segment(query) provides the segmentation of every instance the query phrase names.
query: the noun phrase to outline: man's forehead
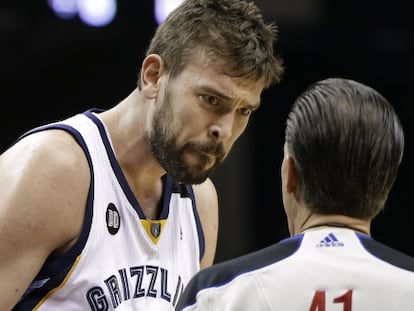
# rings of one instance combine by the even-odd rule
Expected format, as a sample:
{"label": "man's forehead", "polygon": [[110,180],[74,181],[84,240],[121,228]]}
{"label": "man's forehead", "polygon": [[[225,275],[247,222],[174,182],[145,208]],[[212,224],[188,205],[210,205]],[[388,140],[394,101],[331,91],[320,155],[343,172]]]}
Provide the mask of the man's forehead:
{"label": "man's forehead", "polygon": [[223,94],[236,100],[242,99],[252,105],[258,105],[260,102],[260,97],[264,87],[263,81],[258,81],[241,77],[234,77],[230,76],[224,72],[223,67],[225,66],[222,60],[210,56],[203,50],[197,50],[191,57],[183,69],[180,75],[189,82],[193,86],[207,89],[214,89]]}

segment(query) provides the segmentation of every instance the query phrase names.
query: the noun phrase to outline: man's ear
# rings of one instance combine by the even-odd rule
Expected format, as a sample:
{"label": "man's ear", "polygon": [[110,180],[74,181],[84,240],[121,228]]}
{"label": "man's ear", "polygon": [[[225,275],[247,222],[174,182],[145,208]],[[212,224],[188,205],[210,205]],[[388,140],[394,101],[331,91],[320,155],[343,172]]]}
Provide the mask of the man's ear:
{"label": "man's ear", "polygon": [[160,55],[154,54],[150,54],[144,59],[141,70],[141,84],[142,90],[145,96],[149,98],[155,98],[159,89],[159,80],[165,69],[163,60]]}
{"label": "man's ear", "polygon": [[289,193],[296,193],[297,189],[299,186],[299,180],[297,172],[297,169],[295,161],[292,156],[288,155],[287,155],[285,160],[286,162],[287,169],[286,184],[286,191]]}

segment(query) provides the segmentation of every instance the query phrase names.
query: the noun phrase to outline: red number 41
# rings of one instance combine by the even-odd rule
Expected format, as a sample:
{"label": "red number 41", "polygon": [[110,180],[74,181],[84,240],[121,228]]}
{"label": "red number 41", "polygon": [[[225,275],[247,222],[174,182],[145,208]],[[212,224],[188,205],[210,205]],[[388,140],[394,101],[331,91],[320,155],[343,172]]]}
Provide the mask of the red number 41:
{"label": "red number 41", "polygon": [[[326,309],[326,292],[324,291],[316,291],[313,298],[309,311],[325,311]],[[333,303],[342,303],[343,305],[343,311],[352,311],[352,290],[348,290],[346,293],[340,296],[333,299]]]}

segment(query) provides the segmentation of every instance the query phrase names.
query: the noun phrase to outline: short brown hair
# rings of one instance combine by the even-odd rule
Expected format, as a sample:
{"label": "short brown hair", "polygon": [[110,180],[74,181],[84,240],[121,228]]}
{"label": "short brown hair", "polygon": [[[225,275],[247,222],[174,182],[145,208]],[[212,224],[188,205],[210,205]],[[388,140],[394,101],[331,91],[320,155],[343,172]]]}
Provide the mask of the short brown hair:
{"label": "short brown hair", "polygon": [[180,6],[176,8],[158,28],[150,44],[146,55],[157,54],[162,57],[169,73],[173,77],[182,71],[191,55],[200,48],[205,49],[209,56],[224,63],[223,72],[229,76],[263,81],[265,87],[280,81],[283,71],[282,60],[275,55],[273,47],[277,37],[277,26],[273,23],[265,23],[259,9],[254,3],[243,0],[185,0]]}

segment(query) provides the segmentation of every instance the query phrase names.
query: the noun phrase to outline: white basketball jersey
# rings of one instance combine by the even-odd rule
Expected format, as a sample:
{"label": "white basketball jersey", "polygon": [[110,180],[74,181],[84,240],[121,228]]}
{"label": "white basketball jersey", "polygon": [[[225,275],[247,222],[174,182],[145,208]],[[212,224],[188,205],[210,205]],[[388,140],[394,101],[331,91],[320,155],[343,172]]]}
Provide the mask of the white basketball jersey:
{"label": "white basketball jersey", "polygon": [[346,228],[329,227],[313,230],[282,241],[259,251],[204,269],[189,282],[175,310],[196,311],[218,310],[223,311],[277,311],[281,310],[292,311],[414,311],[414,259],[382,244],[365,235]]}
{"label": "white basketball jersey", "polygon": [[43,268],[21,300],[13,310],[66,311],[85,310],[173,310],[182,291],[192,275],[200,269],[199,262],[204,250],[204,239],[195,205],[194,195],[191,187],[176,182],[167,175],[163,177],[163,193],[161,214],[158,220],[148,221],[127,182],[116,159],[106,128],[94,112],[91,110],[63,121],[44,126],[33,130],[28,133],[53,128],[59,128],[70,132],[83,148],[90,164],[91,182],[83,229],[78,242],[67,254],[54,260],[47,261]]}

